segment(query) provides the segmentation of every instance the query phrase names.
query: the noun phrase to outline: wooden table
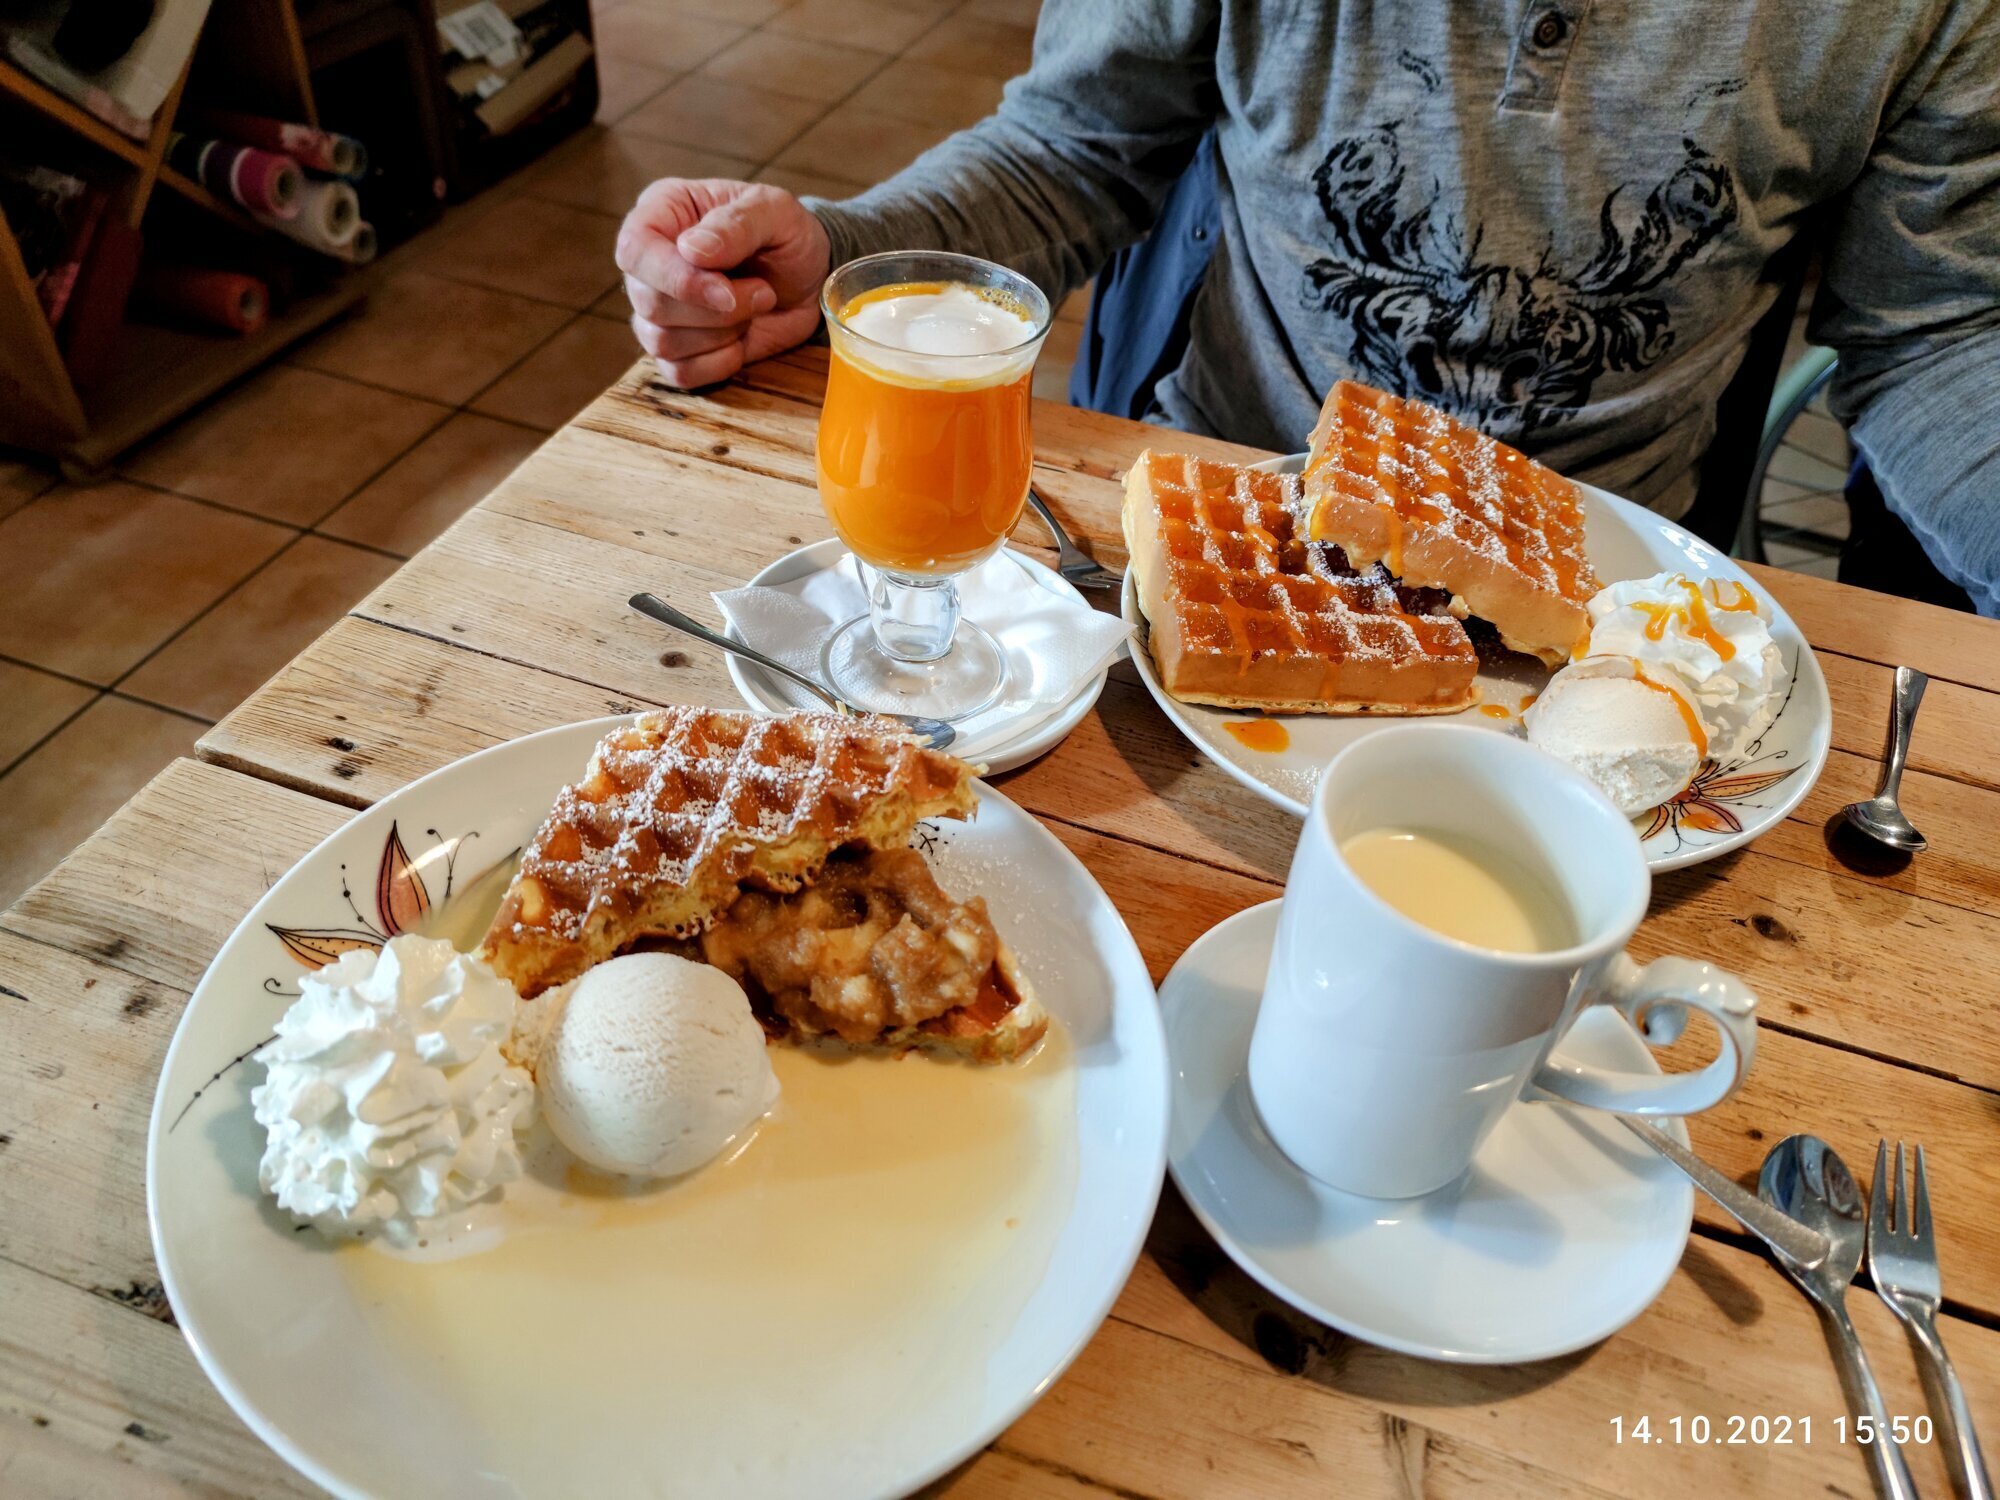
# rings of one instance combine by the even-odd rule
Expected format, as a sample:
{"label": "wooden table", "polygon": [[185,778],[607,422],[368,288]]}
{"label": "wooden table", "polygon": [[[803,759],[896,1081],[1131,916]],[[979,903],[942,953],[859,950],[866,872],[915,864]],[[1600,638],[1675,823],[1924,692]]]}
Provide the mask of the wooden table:
{"label": "wooden table", "polygon": [[[141,1161],[152,1088],[181,1009],[214,952],[255,898],[353,810],[470,751],[548,726],[657,703],[735,701],[719,657],[677,646],[623,603],[646,587],[713,618],[706,595],[826,530],[813,487],[813,438],[824,356],[801,352],[706,397],[667,391],[639,367],[200,742],[0,919],[0,1487],[6,1496],[311,1493],[226,1410],[176,1331],[149,1252]],[[1681,1268],[1655,1305],[1623,1332],[1583,1354],[1514,1369],[1451,1368],[1384,1353],[1295,1314],[1236,1271],[1169,1188],[1143,1258],[1101,1333],[1041,1402],[939,1491],[1052,1497],[1865,1495],[1863,1456],[1833,1438],[1842,1398],[1813,1313],[1785,1279],[1704,1199]],[[1760,572],[1816,645],[1833,694],[1835,750],[1820,785],[1794,817],[1748,850],[1661,879],[1637,951],[1708,955],[1745,975],[1763,996],[1760,1058],[1740,1097],[1691,1123],[1697,1149],[1745,1183],[1772,1142],[1795,1129],[1822,1133],[1865,1175],[1881,1133],[1928,1145],[1950,1311],[1946,1336],[2000,1460],[2000,1026],[2000,625],[1794,575]],[[1278,893],[1296,826],[1203,761],[1154,708],[1126,664],[1063,746],[998,782],[1088,863],[1125,915],[1156,978],[1214,921]],[[1902,869],[1860,873],[1830,855],[1823,827],[1841,804],[1873,789],[1896,661],[1932,674],[1904,793],[1933,850]],[[1037,407],[1038,479],[1069,524],[1117,559],[1117,476],[1157,430],[1045,404]],[[1925,1410],[1900,1328],[1865,1290],[1853,1307],[1895,1413]],[[1814,1441],[1694,1445],[1688,1421],[1810,1415]],[[1936,1445],[1909,1451],[1926,1494],[1949,1494]],[[1643,1416],[1660,1442],[1617,1442]],[[1235,458],[1249,451],[1189,438],[1184,446]]]}

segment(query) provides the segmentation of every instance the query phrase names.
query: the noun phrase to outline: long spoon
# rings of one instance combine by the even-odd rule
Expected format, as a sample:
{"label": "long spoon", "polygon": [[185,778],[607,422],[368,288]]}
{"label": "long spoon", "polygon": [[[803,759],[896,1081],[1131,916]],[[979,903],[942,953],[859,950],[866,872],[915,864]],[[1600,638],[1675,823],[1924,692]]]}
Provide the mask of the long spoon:
{"label": "long spoon", "polygon": [[[653,594],[641,592],[627,600],[630,607],[652,619],[750,661],[799,685],[837,713],[852,717],[870,713],[845,702],[822,683],[740,641],[712,630]],[[954,742],[958,734],[952,725],[922,716],[888,713],[879,715],[899,722],[919,737],[929,749],[944,749]]]}
{"label": "long spoon", "polygon": [[1925,850],[1928,842],[1904,814],[1898,801],[1899,785],[1907,757],[1914,720],[1928,682],[1926,674],[1904,665],[1896,668],[1892,706],[1892,731],[1889,755],[1879,789],[1873,798],[1849,804],[1843,810],[1846,822],[1863,835],[1891,849],[1912,854]]}
{"label": "long spoon", "polygon": [[1857,1442],[1864,1418],[1872,1430],[1862,1446],[1884,1500],[1916,1500],[1917,1491],[1901,1450],[1892,1435],[1883,1398],[1844,1303],[1846,1291],[1860,1265],[1866,1241],[1866,1212],[1861,1192],[1843,1161],[1825,1141],[1811,1135],[1793,1135],[1779,1142],[1766,1157],[1759,1178],[1759,1198],[1828,1238],[1829,1255],[1813,1267],[1799,1267],[1780,1259],[1781,1266],[1818,1306],[1830,1331],[1843,1387],[1855,1422]]}

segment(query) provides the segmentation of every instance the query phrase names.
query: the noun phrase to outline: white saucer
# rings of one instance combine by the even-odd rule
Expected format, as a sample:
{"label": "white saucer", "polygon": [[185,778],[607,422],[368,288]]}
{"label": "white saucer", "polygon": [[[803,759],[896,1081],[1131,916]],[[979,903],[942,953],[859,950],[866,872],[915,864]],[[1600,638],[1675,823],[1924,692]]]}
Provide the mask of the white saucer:
{"label": "white saucer", "polygon": [[[1408,1354],[1466,1363],[1517,1363],[1556,1356],[1594,1344],[1630,1321],[1655,1299],[1679,1262],[1691,1225],[1693,1188],[1608,1115],[1551,1104],[1518,1105],[1503,1118],[1461,1182],[1421,1199],[1397,1202],[1341,1194],[1302,1173],[1270,1140],[1256,1116],[1245,1073],[1248,1044],[1280,909],[1275,900],[1238,914],[1210,930],[1183,954],[1160,989],[1172,1074],[1169,1172],[1205,1228],[1245,1272],[1286,1303],[1356,1337]],[[1582,1016],[1559,1051],[1602,1066],[1658,1072],[1643,1041],[1618,1014],[1599,1007]],[[1664,1126],[1685,1145],[1685,1128],[1674,1120]]]}
{"label": "white saucer", "polygon": [[[1056,714],[1033,725],[1026,733],[1002,739],[983,734],[978,742],[952,745],[953,753],[982,764],[987,775],[999,774],[1029,762],[1057,745],[1093,707],[1108,677],[1108,668],[1084,685]],[[799,708],[819,708],[824,705],[764,669],[731,654],[725,663],[736,689],[747,705],[764,712],[784,712]],[[828,538],[788,553],[763,569],[747,582],[750,587],[776,587],[837,566],[847,550],[839,538]],[[1041,587],[1089,607],[1088,600],[1056,572],[1009,547],[1003,554],[1020,565]],[[743,638],[731,625],[724,628],[733,639]]]}

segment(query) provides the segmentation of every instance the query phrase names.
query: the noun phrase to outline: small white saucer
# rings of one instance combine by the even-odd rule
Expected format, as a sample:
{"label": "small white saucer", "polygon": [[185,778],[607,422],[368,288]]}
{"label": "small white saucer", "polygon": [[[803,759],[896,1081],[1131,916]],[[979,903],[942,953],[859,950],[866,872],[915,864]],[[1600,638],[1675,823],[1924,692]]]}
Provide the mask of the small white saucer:
{"label": "small white saucer", "polygon": [[[1084,685],[1057,713],[1036,723],[1025,734],[997,740],[982,734],[980,744],[953,744],[951,752],[983,765],[987,775],[999,774],[1029,762],[1057,745],[1093,707],[1108,678],[1108,667]],[[766,712],[780,713],[800,708],[823,707],[809,695],[753,664],[731,654],[725,663],[738,693],[750,707]],[[750,587],[776,587],[837,566],[847,551],[839,538],[828,538],[792,551],[767,566],[748,581]],[[1090,608],[1088,600],[1056,572],[1009,547],[1003,554],[1021,566],[1042,587]],[[739,641],[743,637],[731,626],[725,626],[726,633]]]}
{"label": "small white saucer", "polygon": [[[1256,1116],[1244,1067],[1280,905],[1272,901],[1219,923],[1186,951],[1160,988],[1173,1084],[1168,1170],[1205,1228],[1247,1274],[1292,1306],[1358,1338],[1412,1355],[1466,1363],[1516,1363],[1558,1356],[1596,1343],[1629,1322],[1656,1298],[1680,1260],[1692,1220],[1692,1185],[1609,1116],[1553,1104],[1517,1104],[1487,1139],[1465,1179],[1418,1200],[1386,1201],[1345,1194],[1307,1177],[1271,1141]],[[1599,1007],[1583,1015],[1558,1050],[1581,1061],[1628,1070],[1658,1071],[1644,1043],[1618,1014]],[[1685,1145],[1685,1128],[1674,1120],[1664,1127]]]}

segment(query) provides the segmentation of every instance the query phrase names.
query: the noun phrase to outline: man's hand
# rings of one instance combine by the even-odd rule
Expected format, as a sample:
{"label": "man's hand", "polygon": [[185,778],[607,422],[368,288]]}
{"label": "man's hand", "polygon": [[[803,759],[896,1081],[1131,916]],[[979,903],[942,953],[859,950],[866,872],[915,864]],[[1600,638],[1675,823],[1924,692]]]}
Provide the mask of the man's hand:
{"label": "man's hand", "polygon": [[632,325],[642,347],[657,360],[662,377],[677,387],[694,388],[724,380],[743,366],[801,343],[813,333],[819,319],[818,294],[829,271],[830,245],[821,224],[793,195],[775,187],[718,179],[693,180],[666,178],[648,185],[622,225],[615,254],[634,313]]}

